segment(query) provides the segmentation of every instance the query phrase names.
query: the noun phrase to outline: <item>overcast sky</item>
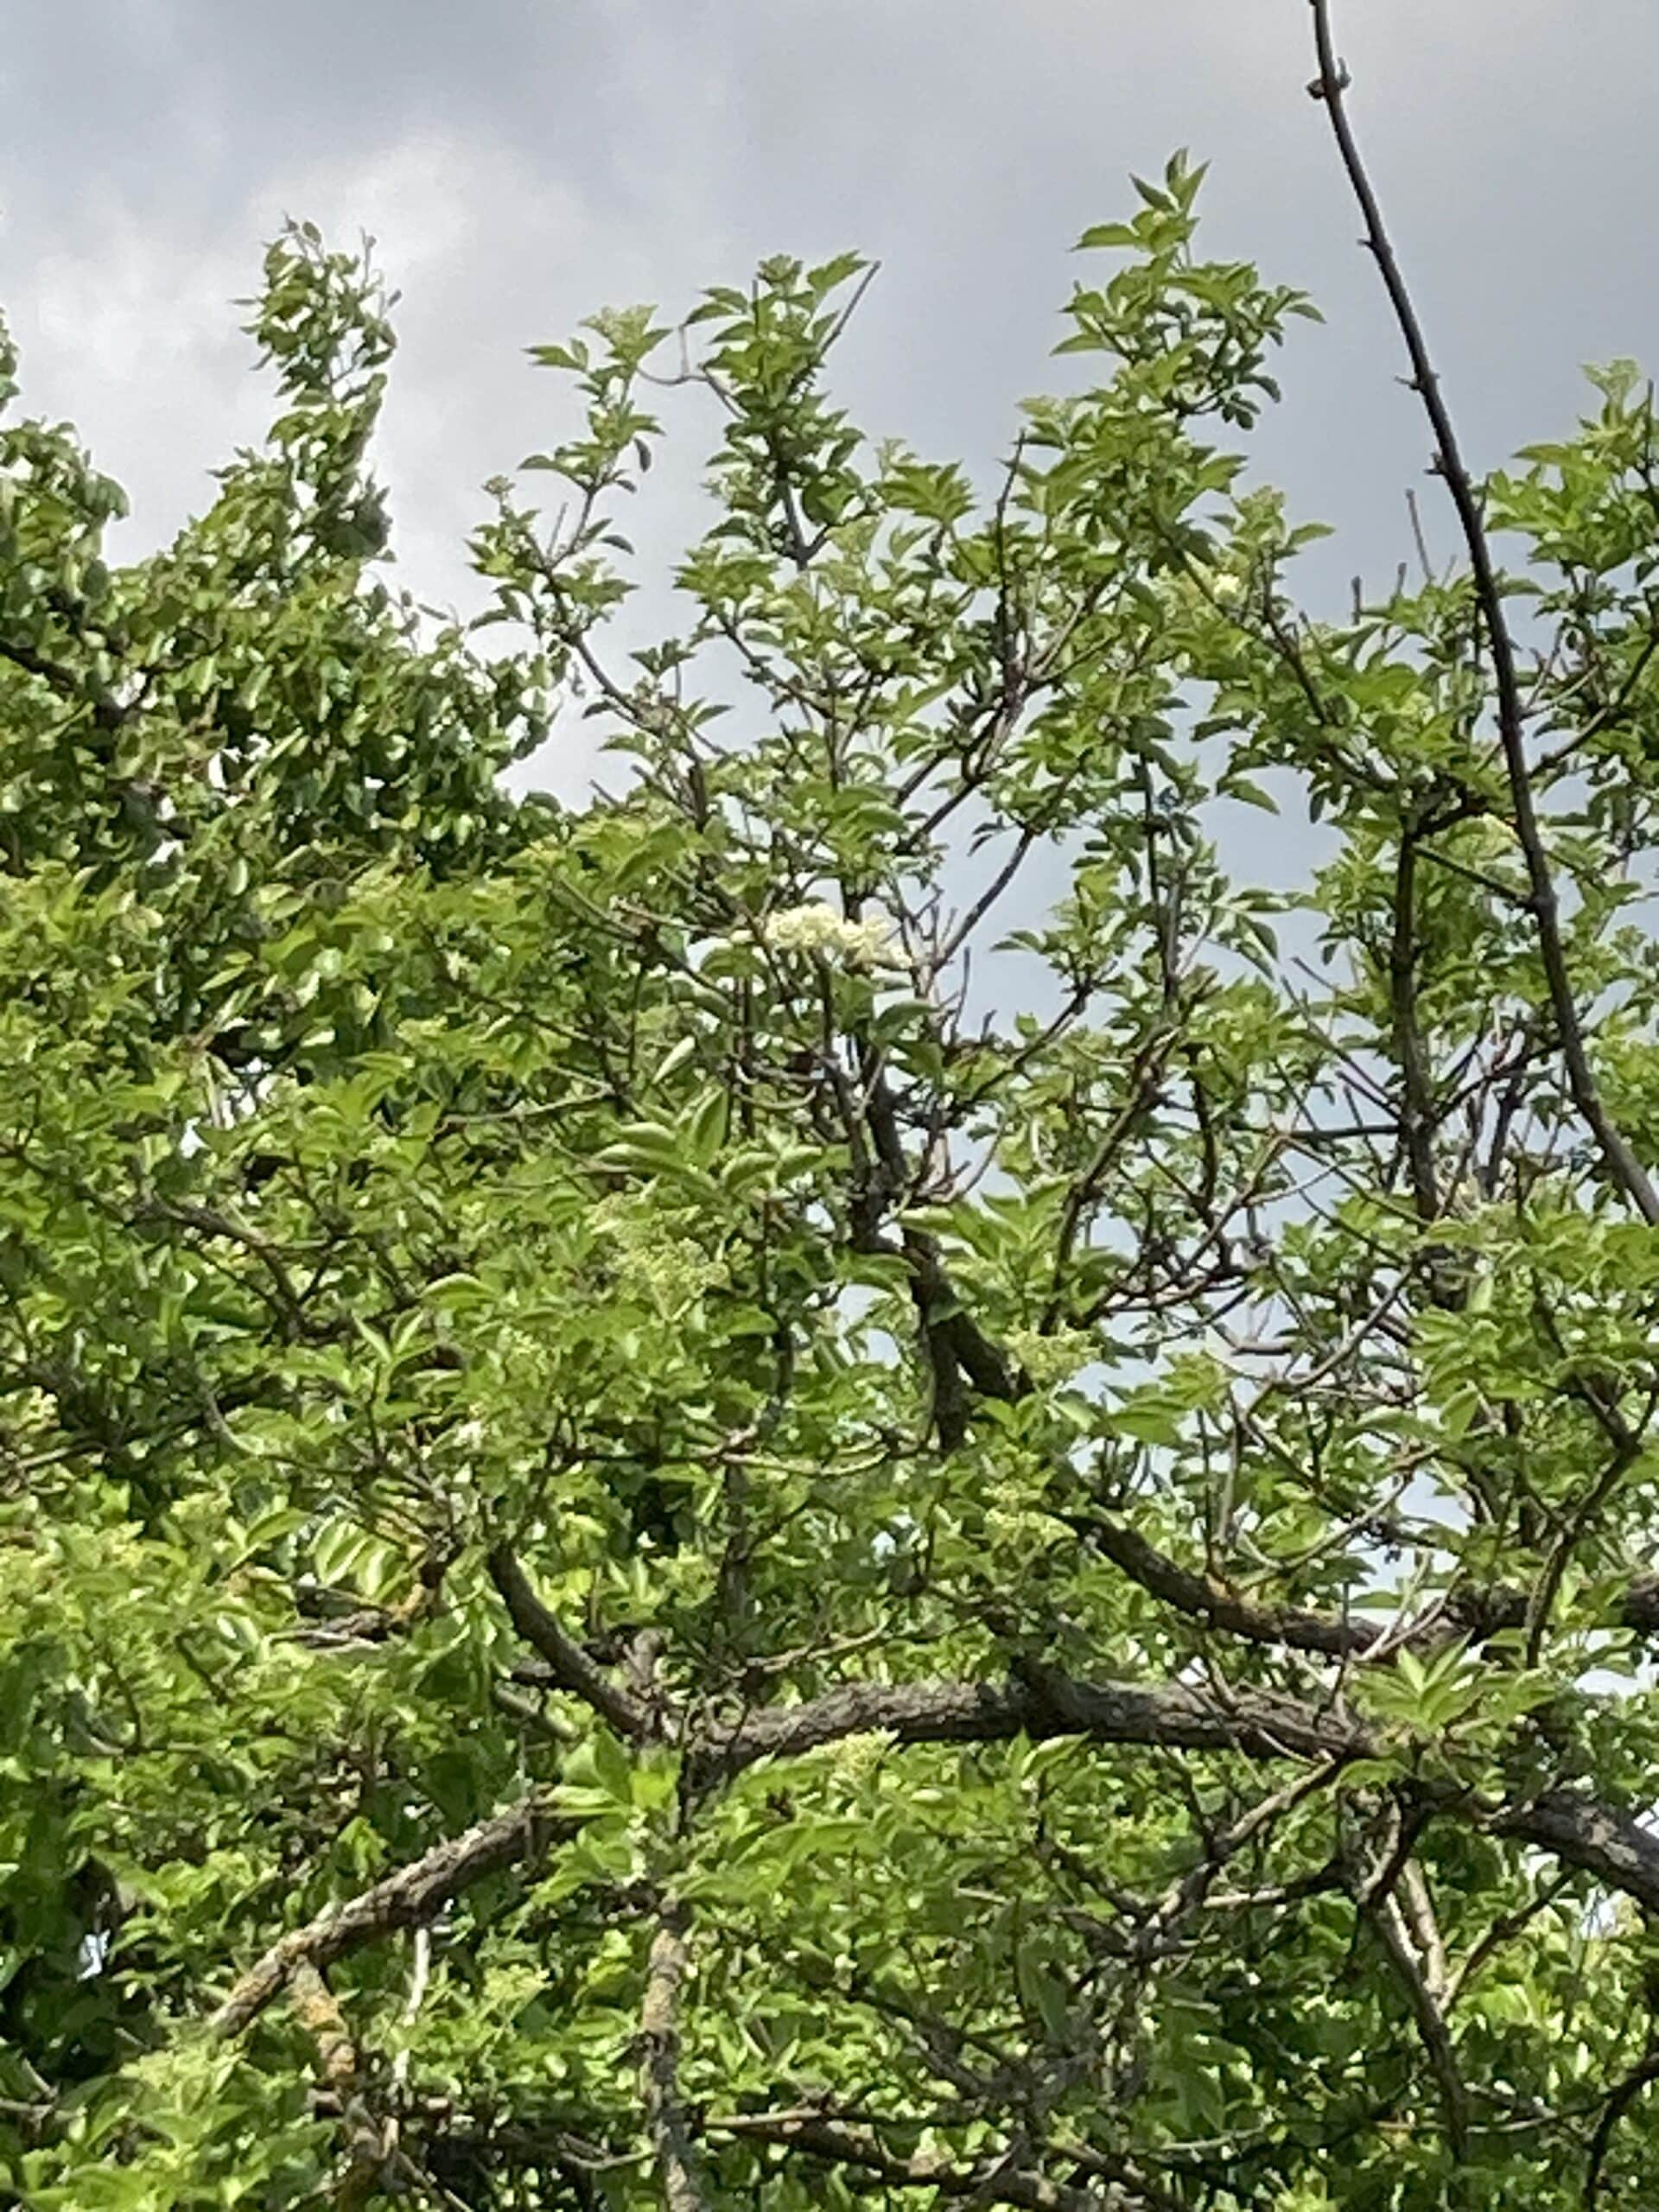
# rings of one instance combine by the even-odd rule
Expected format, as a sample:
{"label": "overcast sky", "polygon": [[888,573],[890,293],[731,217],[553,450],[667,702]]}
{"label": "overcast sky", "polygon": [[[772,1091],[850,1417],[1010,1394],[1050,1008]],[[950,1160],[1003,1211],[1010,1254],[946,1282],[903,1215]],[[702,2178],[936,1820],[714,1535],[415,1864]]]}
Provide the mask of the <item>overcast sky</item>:
{"label": "overcast sky", "polygon": [[[367,229],[404,299],[380,464],[395,498],[402,580],[428,599],[471,604],[461,541],[484,509],[480,484],[550,439],[556,387],[523,353],[602,304],[648,299],[677,315],[703,283],[741,278],[763,253],[862,248],[885,264],[843,355],[843,391],[868,427],[983,466],[1007,448],[1016,399],[1053,381],[1047,358],[1080,229],[1127,211],[1129,170],[1155,170],[1179,144],[1211,161],[1210,240],[1314,293],[1330,320],[1298,335],[1286,366],[1287,405],[1253,448],[1300,512],[1339,525],[1314,581],[1333,594],[1357,569],[1378,581],[1408,549],[1403,489],[1421,479],[1427,448],[1319,108],[1303,89],[1313,70],[1306,0],[13,0],[0,62],[0,294],[22,348],[29,410],[73,419],[136,502],[128,548],[156,543],[208,495],[206,471],[260,428],[266,404],[231,300],[255,287],[261,246],[285,213],[314,218],[340,243]],[[1354,109],[1474,463],[1566,428],[1580,404],[1580,363],[1630,353],[1659,366],[1657,9],[1644,0],[1348,0],[1338,11]]]}

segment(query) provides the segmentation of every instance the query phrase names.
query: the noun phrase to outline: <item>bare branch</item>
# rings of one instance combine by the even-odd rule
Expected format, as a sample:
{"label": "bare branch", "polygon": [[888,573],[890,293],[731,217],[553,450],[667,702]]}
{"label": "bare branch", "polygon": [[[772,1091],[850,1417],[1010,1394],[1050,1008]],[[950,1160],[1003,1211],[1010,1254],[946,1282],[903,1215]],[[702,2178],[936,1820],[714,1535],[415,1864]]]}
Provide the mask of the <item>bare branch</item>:
{"label": "bare branch", "polygon": [[1524,710],[1513,646],[1481,511],[1427,348],[1425,333],[1395,257],[1345,109],[1346,75],[1334,53],[1328,0],[1312,0],[1319,72],[1317,82],[1348,178],[1364,220],[1367,245],[1376,260],[1410,361],[1412,387],[1421,398],[1436,442],[1436,463],[1458,513],[1488,641],[1496,685],[1498,727],[1516,830],[1525,857],[1532,910],[1554,1017],[1573,1102],[1596,1141],[1610,1176],[1650,1225],[1659,1225],[1659,1193],[1605,1108],[1589,1062],[1583,1027],[1576,1005],[1560,931],[1559,905],[1533,798],[1524,734]]}

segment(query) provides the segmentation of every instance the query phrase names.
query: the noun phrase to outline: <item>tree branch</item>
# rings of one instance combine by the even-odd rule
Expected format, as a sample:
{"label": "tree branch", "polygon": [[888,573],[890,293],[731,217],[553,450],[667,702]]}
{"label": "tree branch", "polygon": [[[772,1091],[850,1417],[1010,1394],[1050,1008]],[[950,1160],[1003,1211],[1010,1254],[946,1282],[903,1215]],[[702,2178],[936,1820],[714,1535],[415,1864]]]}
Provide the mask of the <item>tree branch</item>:
{"label": "tree branch", "polygon": [[619,1736],[640,1741],[652,1732],[653,1715],[643,1701],[609,1679],[541,1600],[509,1546],[498,1543],[488,1554],[489,1571],[517,1630],[550,1666],[553,1684],[583,1700]]}
{"label": "tree branch", "polygon": [[1383,1631],[1370,1625],[1302,1608],[1262,1605],[1242,1595],[1216,1576],[1186,1568],[1158,1549],[1129,1526],[1103,1515],[1060,1515],[1072,1530],[1119,1567],[1133,1581],[1179,1611],[1251,1643],[1340,1658],[1363,1656]]}
{"label": "tree branch", "polygon": [[1402,1133],[1418,1217],[1427,1224],[1439,1217],[1440,1199],[1434,1166],[1433,1089],[1417,1005],[1416,868],[1419,832],[1414,822],[1402,823],[1395,874],[1389,963],[1394,1047],[1402,1078]]}
{"label": "tree branch", "polygon": [[[1036,1669],[1001,1682],[961,1681],[849,1684],[800,1706],[766,1709],[689,1749],[687,1782],[694,1789],[714,1787],[764,1758],[798,1756],[859,1734],[885,1733],[899,1744],[1007,1742],[1022,1735],[1036,1742],[1068,1735],[1103,1744],[1228,1753],[1255,1760],[1293,1758],[1343,1761],[1378,1757],[1385,1748],[1380,1738],[1336,1715],[1272,1693],[1240,1690],[1223,1700],[1181,1685],[1083,1681]],[[1539,1848],[1659,1914],[1659,1839],[1622,1809],[1562,1789],[1517,1804],[1495,1802],[1450,1783],[1421,1787],[1427,1809]]]}
{"label": "tree branch", "polygon": [[1063,2185],[1039,2174],[992,2161],[988,2166],[960,2169],[922,2155],[905,2158],[887,2149],[872,2133],[823,2120],[790,2117],[773,2120],[743,2114],[741,2132],[747,2139],[778,2144],[824,2162],[851,2166],[876,2177],[891,2188],[929,2190],[940,2198],[966,2200],[976,2205],[1004,2204],[1040,2212],[1135,2212],[1148,2200],[1111,2182],[1102,2191]]}
{"label": "tree branch", "polygon": [[711,2212],[698,2177],[690,2128],[678,2089],[680,1996],[688,1969],[684,1908],[670,1903],[662,1910],[651,1944],[640,2033],[642,2090],[647,2126],[668,2212]]}
{"label": "tree branch", "polygon": [[1649,1912],[1659,1913],[1659,1838],[1629,1814],[1572,1791],[1558,1789],[1518,1806],[1504,1808],[1483,1821],[1491,1832],[1531,1844],[1629,1896]]}
{"label": "tree branch", "polygon": [[1240,1692],[1227,1707],[1183,1686],[1080,1681],[1035,1669],[1026,1676],[1001,1681],[940,1681],[894,1684],[864,1681],[842,1686],[803,1705],[764,1709],[691,1748],[687,1766],[695,1788],[717,1784],[765,1758],[794,1757],[858,1734],[885,1733],[899,1743],[983,1743],[1075,1735],[1104,1742],[1192,1750],[1236,1751],[1254,1758],[1361,1757],[1367,1745],[1357,1731],[1290,1700],[1262,1692]]}
{"label": "tree branch", "polygon": [[98,685],[88,686],[73,670],[50,659],[23,641],[0,639],[0,659],[46,683],[58,696],[73,704],[90,706],[97,728],[108,734],[117,730],[130,717],[131,711]]}
{"label": "tree branch", "polygon": [[1449,2145],[1455,2158],[1461,2162],[1466,2155],[1469,2122],[1467,2092],[1461,2075],[1449,2026],[1425,1961],[1419,1957],[1408,1932],[1406,1917],[1395,1895],[1380,1896],[1370,1908],[1383,1948],[1406,1991],[1414,2022],[1440,2094]]}
{"label": "tree branch", "polygon": [[[1264,1605],[1249,1599],[1217,1577],[1185,1567],[1153,1545],[1132,1528],[1102,1514],[1058,1514],[1058,1517],[1145,1590],[1182,1613],[1250,1643],[1339,1658],[1362,1658],[1388,1637],[1396,1648],[1466,1633],[1478,1642],[1527,1624],[1531,1600],[1524,1589],[1501,1584],[1453,1589],[1433,1619],[1410,1636],[1400,1640],[1393,1630],[1306,1608]],[[1659,1632],[1659,1574],[1634,1576],[1618,1599],[1615,1624],[1647,1637]]]}
{"label": "tree branch", "polygon": [[1346,73],[1338,62],[1332,35],[1329,0],[1312,0],[1319,72],[1316,83],[1365,226],[1365,243],[1375,258],[1410,361],[1412,388],[1419,394],[1433,433],[1437,467],[1454,504],[1468,556],[1495,676],[1498,728],[1516,835],[1523,851],[1541,962],[1570,1090],[1576,1107],[1596,1141],[1609,1174],[1649,1225],[1659,1225],[1659,1194],[1605,1106],[1591,1068],[1560,932],[1559,905],[1533,798],[1524,734],[1524,710],[1513,647],[1480,508],[1427,348],[1425,333],[1392,248],[1376,194],[1363,164],[1345,107]]}
{"label": "tree branch", "polygon": [[1659,2078],[1659,2052],[1650,2050],[1643,2061],[1608,2096],[1592,2139],[1582,2196],[1583,2212],[1593,2212],[1601,2201],[1605,2166],[1612,2138],[1621,2120],[1652,2082]]}
{"label": "tree branch", "polygon": [[364,2100],[359,2057],[338,2004],[321,1971],[304,1960],[295,1967],[290,1976],[290,1999],[294,2015],[315,2044],[321,2085],[340,2112],[346,2142],[347,2168],[333,2200],[339,2212],[355,2212],[370,2202],[378,2190],[390,2146],[385,2133]]}
{"label": "tree branch", "polygon": [[245,2031],[303,1966],[322,1972],[334,1961],[393,1929],[423,1924],[454,1897],[483,1878],[532,1857],[547,1844],[575,1833],[572,1824],[552,1816],[544,1799],[534,1796],[437,1846],[357,1897],[327,1910],[301,1928],[283,1936],[240,1978],[212,2018],[213,2030],[219,2037],[232,2037]]}

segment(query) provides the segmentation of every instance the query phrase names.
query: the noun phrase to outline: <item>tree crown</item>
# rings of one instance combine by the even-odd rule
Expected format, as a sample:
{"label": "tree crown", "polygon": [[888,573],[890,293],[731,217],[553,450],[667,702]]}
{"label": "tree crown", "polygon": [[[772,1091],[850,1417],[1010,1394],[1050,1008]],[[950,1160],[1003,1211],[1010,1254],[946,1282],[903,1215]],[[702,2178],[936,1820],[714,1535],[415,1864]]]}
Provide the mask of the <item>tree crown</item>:
{"label": "tree crown", "polygon": [[[1644,2202],[1659,2164],[1638,2101],[1654,2061],[1656,1488],[1656,957],[1644,918],[1659,742],[1652,391],[1617,364],[1575,433],[1474,484],[1442,410],[1430,424],[1468,556],[1315,622],[1292,594],[1301,524],[1231,449],[1275,394],[1268,364],[1304,298],[1199,250],[1197,168],[1179,156],[1125,221],[1090,230],[1060,350],[1082,369],[1066,396],[1033,401],[993,481],[868,438],[834,399],[830,359],[870,270],[780,258],[704,297],[679,334],[630,310],[538,353],[582,397],[580,432],[543,457],[557,515],[505,480],[473,548],[502,633],[426,624],[381,576],[386,511],[368,455],[393,339],[373,269],[296,228],[272,246],[251,322],[281,411],[171,547],[124,568],[100,551],[121,497],[60,428],[0,427],[0,1718],[10,1789],[0,1813],[0,2155],[15,2201],[44,2208],[988,2204],[1128,2212]],[[711,524],[677,563],[683,631],[618,666],[605,627],[631,584],[622,519],[672,406],[712,420]],[[1311,890],[1271,895],[1223,864],[1228,823],[1279,791],[1334,833]],[[505,796],[499,772],[545,742],[558,703],[628,757],[621,791],[579,807]],[[1332,57],[1318,84],[1353,155]]]}

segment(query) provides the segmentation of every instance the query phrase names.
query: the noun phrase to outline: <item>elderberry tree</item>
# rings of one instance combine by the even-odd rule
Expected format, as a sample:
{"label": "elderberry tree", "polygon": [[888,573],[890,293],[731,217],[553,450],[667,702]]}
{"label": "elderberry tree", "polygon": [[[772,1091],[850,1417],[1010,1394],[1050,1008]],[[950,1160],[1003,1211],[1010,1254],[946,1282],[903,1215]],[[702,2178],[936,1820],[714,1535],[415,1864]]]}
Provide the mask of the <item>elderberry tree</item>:
{"label": "elderberry tree", "polygon": [[[251,327],[282,386],[277,422],[169,549],[123,568],[99,553],[120,497],[60,429],[0,429],[0,2185],[40,2212],[416,2205],[531,2210],[1007,2204],[1051,2212],[1281,2212],[1646,2204],[1659,2182],[1656,1996],[1659,1416],[1659,975],[1645,912],[1659,747],[1659,454],[1649,387],[1618,365],[1576,432],[1481,483],[1469,477],[1355,148],[1321,10],[1320,92],[1395,300],[1465,557],[1329,623],[1300,610],[1292,564],[1310,537],[1240,460],[1298,296],[1198,249],[1198,171],[1178,159],[1126,221],[1094,231],[1065,323],[1071,395],[1033,402],[989,478],[870,441],[833,399],[831,356],[868,272],[777,259],[671,330],[630,311],[542,353],[582,402],[548,512],[508,482],[473,547],[500,631],[433,630],[380,576],[385,514],[367,455],[392,339],[373,272],[299,229],[273,247]],[[619,658],[606,626],[638,572],[620,531],[664,426],[713,442],[710,527],[678,559],[679,634]],[[1334,852],[1305,894],[1270,896],[1217,858],[1219,830],[1278,791],[1322,822]],[[559,709],[628,757],[617,795],[574,807],[503,792]]]}

